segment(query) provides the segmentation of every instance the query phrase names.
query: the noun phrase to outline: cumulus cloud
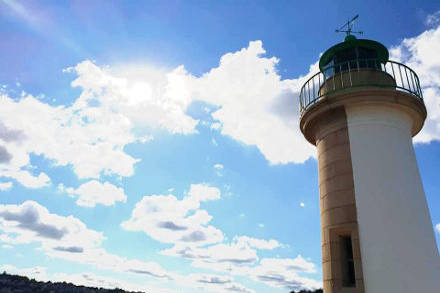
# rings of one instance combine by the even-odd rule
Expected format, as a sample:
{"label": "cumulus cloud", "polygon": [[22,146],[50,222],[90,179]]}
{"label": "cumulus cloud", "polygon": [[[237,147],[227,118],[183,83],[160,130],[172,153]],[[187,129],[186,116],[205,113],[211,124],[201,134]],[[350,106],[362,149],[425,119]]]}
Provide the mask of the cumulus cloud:
{"label": "cumulus cloud", "polygon": [[[193,267],[206,269],[230,274],[232,276],[246,276],[274,287],[286,289],[311,288],[317,288],[321,286],[319,281],[313,279],[301,277],[298,273],[316,273],[315,265],[299,256],[294,259],[274,259],[266,258],[259,260],[258,251],[263,250],[272,250],[283,246],[274,239],[267,240],[245,236],[235,236],[230,243],[225,243],[221,231],[212,226],[207,226],[211,218],[206,212],[199,209],[202,202],[209,200],[215,200],[220,198],[220,191],[216,188],[203,184],[193,184],[186,196],[179,200],[173,195],[154,195],[146,196],[138,203],[133,211],[130,219],[121,224],[124,229],[135,231],[142,231],[151,237],[161,242],[173,244],[173,247],[160,251],[164,255],[178,257],[190,260]],[[228,287],[216,288],[213,292],[233,291],[240,292],[253,292],[238,284],[234,284],[228,279],[209,276],[205,276],[194,283],[229,285]],[[206,228],[209,228],[216,232],[207,237]],[[203,211],[204,217],[197,216]],[[188,216],[190,210],[193,214]]]}
{"label": "cumulus cloud", "polygon": [[303,138],[298,128],[297,121],[299,116],[298,109],[298,93],[304,77],[295,80],[281,79],[276,68],[279,61],[276,57],[264,57],[265,51],[261,41],[249,42],[248,47],[236,52],[226,54],[221,57],[219,66],[204,74],[199,78],[190,80],[193,82],[194,99],[204,101],[219,107],[216,111],[211,113],[212,118],[221,123],[221,133],[249,145],[257,147],[270,163],[274,164],[304,161],[314,154],[314,150]]}
{"label": "cumulus cloud", "polygon": [[49,179],[48,175],[43,172],[42,172],[37,175],[32,174],[32,173],[27,170],[11,170],[7,168],[2,169],[1,167],[0,169],[0,177],[2,176],[8,178],[12,178],[24,186],[28,188],[40,188],[46,186],[48,186],[51,182],[50,177]]}
{"label": "cumulus cloud", "polygon": [[[235,237],[230,244],[222,243],[205,247],[190,247],[179,244],[169,249],[162,251],[162,254],[172,256],[182,257],[191,260],[193,267],[224,273],[234,276],[242,276],[251,278],[255,281],[264,283],[269,286],[286,290],[315,289],[322,287],[321,282],[312,278],[303,277],[299,274],[307,274],[316,273],[316,267],[314,263],[306,260],[300,255],[295,258],[267,258],[259,259],[257,250],[271,250],[282,246],[275,239],[267,240],[245,236]],[[213,281],[209,278],[203,282]],[[226,282],[226,279],[221,279],[220,281]]]}
{"label": "cumulus cloud", "polygon": [[[52,161],[53,165],[58,166],[72,165],[76,174],[81,178],[92,177],[98,177],[104,170],[109,174],[117,174],[123,176],[130,176],[133,172],[133,165],[137,160],[128,155],[123,151],[123,147],[130,142],[134,142],[135,138],[129,133],[130,123],[125,118],[117,114],[97,108],[64,107],[64,106],[53,107],[30,95],[16,100],[3,94],[0,98],[0,114],[6,127],[13,127],[20,130],[26,135],[26,139],[19,144],[11,142],[7,144],[7,148],[13,157],[8,165],[0,170],[0,176],[11,177],[25,185],[26,181],[20,180],[17,176],[25,172],[24,168],[31,166],[29,154],[41,155]],[[35,178],[39,175],[28,174]]]}
{"label": "cumulus cloud", "polygon": [[124,176],[130,176],[134,173],[133,165],[139,161],[126,153],[123,148],[130,143],[150,141],[153,129],[161,129],[176,134],[185,134],[196,133],[195,127],[198,122],[184,113],[191,100],[187,88],[190,77],[181,66],[170,72],[155,71],[157,78],[135,80],[129,77],[118,76],[108,71],[106,67],[100,67],[89,61],[84,61],[64,71],[76,74],[77,78],[72,82],[72,86],[80,88],[81,93],[71,106],[52,106],[31,95],[13,98],[4,93],[0,97],[0,115],[2,119],[0,126],[0,163],[8,163],[0,168],[0,176],[15,178],[22,184],[27,183],[14,177],[30,165],[30,154],[42,155],[56,166],[71,166],[79,178],[99,178],[102,174]]}
{"label": "cumulus cloud", "polygon": [[322,283],[316,280],[309,278],[298,276],[298,272],[311,273],[317,272],[316,271],[314,264],[305,260],[300,254],[294,259],[282,259],[270,258],[262,259],[259,266],[252,269],[252,278],[258,280],[267,284],[267,285],[282,289],[289,290],[314,289],[322,288]]}
{"label": "cumulus cloud", "polygon": [[298,291],[302,289],[307,289],[311,290],[323,287],[321,281],[311,278],[302,276],[302,274],[316,273],[316,269],[314,264],[306,260],[300,255],[295,258],[263,258],[257,263],[252,264],[248,263],[214,262],[210,262],[203,259],[194,260],[192,264],[195,267],[202,268],[223,273],[227,273],[231,275],[248,277],[255,281],[260,282],[272,287],[287,290],[293,290]]}
{"label": "cumulus cloud", "polygon": [[65,187],[61,183],[58,187],[60,191],[65,192],[72,196],[77,196],[78,200],[76,201],[77,205],[82,206],[89,207],[93,207],[97,204],[101,204],[107,206],[113,205],[117,202],[126,202],[127,197],[125,194],[123,189],[112,184],[108,182],[102,183],[96,180],[91,180],[79,186],[78,188],[74,189],[70,187]]}
{"label": "cumulus cloud", "polygon": [[[440,26],[438,23],[437,26],[430,29],[415,37],[404,39],[399,45],[395,46],[390,49],[390,59],[404,63],[415,71],[419,77],[424,96],[424,101],[428,111],[428,116],[424,127],[420,133],[414,138],[415,142],[427,142],[440,139],[440,103],[437,102],[440,95],[440,57],[438,53],[440,50]],[[434,19],[436,14],[431,17]]]}
{"label": "cumulus cloud", "polygon": [[0,205],[0,229],[4,232],[0,237],[1,241],[13,243],[24,243],[39,242],[47,249],[52,249],[56,247],[69,247],[74,246],[82,248],[92,248],[100,245],[104,238],[101,233],[88,229],[84,223],[72,216],[66,217],[59,216],[51,213],[44,207],[33,201],[27,201],[20,205]]}
{"label": "cumulus cloud", "polygon": [[90,265],[118,272],[128,272],[146,275],[155,278],[167,280],[172,279],[172,274],[166,271],[158,264],[154,262],[146,262],[133,259],[128,259],[108,252],[100,246],[105,239],[103,234],[88,228],[85,224],[78,219],[72,216],[61,216],[51,213],[44,207],[33,201],[27,201],[20,205],[0,205],[0,229],[3,233],[0,236],[0,241],[11,244],[21,244],[38,243],[41,245],[41,249],[46,255],[71,261]]}
{"label": "cumulus cloud", "polygon": [[189,191],[184,198],[180,200],[173,195],[153,195],[145,196],[136,205],[129,220],[125,221],[121,225],[124,229],[132,231],[142,231],[154,239],[164,243],[184,243],[198,246],[221,241],[224,238],[222,232],[209,224],[212,218],[207,211],[199,209],[201,202],[220,199],[220,190],[205,184],[192,184]]}
{"label": "cumulus cloud", "polygon": [[205,263],[210,264],[228,265],[233,264],[253,264],[258,260],[258,256],[256,250],[251,248],[251,247],[242,243],[236,243],[228,244],[220,243],[212,246],[200,248],[201,247],[194,247],[178,244],[169,249],[162,251],[162,254],[172,256],[176,256],[194,260]]}
{"label": "cumulus cloud", "polygon": [[74,71],[79,77],[72,82],[72,86],[80,87],[83,92],[76,102],[75,107],[80,108],[86,108],[95,103],[106,109],[116,112],[138,127],[161,128],[165,129],[172,133],[194,133],[198,121],[184,113],[191,101],[188,86],[191,77],[185,70],[183,66],[178,67],[170,72],[165,72],[150,68],[118,68],[117,73],[111,72],[105,68],[101,68],[89,61],[85,61],[66,71]]}

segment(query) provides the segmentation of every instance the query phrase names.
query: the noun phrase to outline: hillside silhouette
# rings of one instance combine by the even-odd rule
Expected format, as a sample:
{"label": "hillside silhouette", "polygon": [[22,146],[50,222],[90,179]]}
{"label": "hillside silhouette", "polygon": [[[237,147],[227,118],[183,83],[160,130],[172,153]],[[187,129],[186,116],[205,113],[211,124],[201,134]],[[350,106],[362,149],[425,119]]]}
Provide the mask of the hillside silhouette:
{"label": "hillside silhouette", "polygon": [[118,288],[114,289],[108,289],[92,287],[81,286],[75,285],[71,283],[61,282],[47,282],[37,281],[34,279],[29,279],[28,277],[16,275],[11,275],[4,272],[0,275],[0,293],[143,293],[141,292],[126,291]]}

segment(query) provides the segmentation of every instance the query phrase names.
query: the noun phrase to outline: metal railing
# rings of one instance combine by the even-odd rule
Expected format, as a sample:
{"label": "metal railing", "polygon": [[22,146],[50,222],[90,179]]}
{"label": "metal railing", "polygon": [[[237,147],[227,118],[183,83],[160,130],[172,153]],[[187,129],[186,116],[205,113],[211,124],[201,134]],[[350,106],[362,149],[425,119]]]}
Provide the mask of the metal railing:
{"label": "metal railing", "polygon": [[405,65],[394,61],[389,61],[385,64],[376,59],[357,59],[325,67],[322,72],[318,72],[307,80],[301,88],[300,97],[300,113],[301,115],[309,108],[329,95],[340,90],[349,88],[366,86],[385,87],[392,88],[406,92],[423,101],[423,97],[418,76],[414,71]]}

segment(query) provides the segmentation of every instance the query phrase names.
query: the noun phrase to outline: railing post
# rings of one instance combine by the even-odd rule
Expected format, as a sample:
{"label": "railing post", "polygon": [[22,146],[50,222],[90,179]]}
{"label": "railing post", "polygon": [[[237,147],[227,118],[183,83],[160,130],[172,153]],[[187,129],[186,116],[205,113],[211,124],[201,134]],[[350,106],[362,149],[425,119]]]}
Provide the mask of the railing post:
{"label": "railing post", "polygon": [[417,93],[417,89],[414,82],[414,73],[412,72],[410,72],[411,80],[413,86],[414,92],[415,93]]}
{"label": "railing post", "polygon": [[395,64],[391,63],[390,62],[393,74],[393,78],[396,83],[397,86],[397,82],[394,69],[394,65]]}
{"label": "railing post", "polygon": [[343,78],[342,71],[342,64],[339,65],[340,74],[341,84],[341,88],[344,88]]}
{"label": "railing post", "polygon": [[321,73],[318,73],[318,99],[320,96],[321,82],[321,77],[320,79]]}
{"label": "railing post", "polygon": [[407,67],[405,67],[405,72],[408,85],[408,86],[411,92],[411,85],[410,85],[407,71]]}
{"label": "railing post", "polygon": [[350,66],[351,68],[350,63],[352,61],[349,61],[348,64],[348,71],[350,83],[350,86],[353,86],[351,74],[351,70]]}
{"label": "railing post", "polygon": [[402,75],[401,71],[401,67],[400,64],[398,65],[400,76],[402,86],[400,87],[404,88],[404,84]]}
{"label": "railing post", "polygon": [[308,91],[308,106],[311,102],[310,97],[310,79],[307,83]]}

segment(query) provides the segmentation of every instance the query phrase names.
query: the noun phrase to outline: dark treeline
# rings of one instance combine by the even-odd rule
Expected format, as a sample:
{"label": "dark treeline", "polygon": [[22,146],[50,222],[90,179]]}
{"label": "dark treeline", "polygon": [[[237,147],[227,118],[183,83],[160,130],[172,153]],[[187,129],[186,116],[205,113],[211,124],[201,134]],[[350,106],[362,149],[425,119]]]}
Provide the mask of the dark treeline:
{"label": "dark treeline", "polygon": [[4,271],[3,274],[0,274],[0,293],[143,293],[141,292],[133,292],[125,291],[121,289],[108,289],[89,287],[81,286],[77,286],[70,283],[62,282],[43,282],[28,278],[23,276],[13,275],[8,274]]}
{"label": "dark treeline", "polygon": [[289,292],[291,293],[323,293],[323,289],[319,289],[312,291],[308,290],[294,291]]}

